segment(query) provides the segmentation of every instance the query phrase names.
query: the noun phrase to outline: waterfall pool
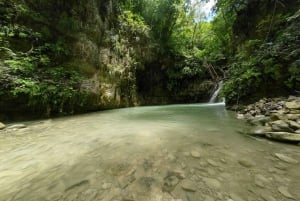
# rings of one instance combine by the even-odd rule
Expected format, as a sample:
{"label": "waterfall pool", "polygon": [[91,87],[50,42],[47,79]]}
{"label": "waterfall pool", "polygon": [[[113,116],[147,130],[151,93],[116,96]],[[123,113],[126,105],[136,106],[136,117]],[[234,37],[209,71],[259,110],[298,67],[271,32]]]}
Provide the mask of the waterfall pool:
{"label": "waterfall pool", "polygon": [[114,201],[130,200],[135,201],[218,201],[270,201],[300,200],[300,147],[248,137],[239,133],[248,128],[243,122],[234,118],[235,114],[226,110],[223,104],[189,104],[118,109],[49,120],[26,122],[27,128],[0,131],[0,201],[80,201],[91,201],[95,200]]}

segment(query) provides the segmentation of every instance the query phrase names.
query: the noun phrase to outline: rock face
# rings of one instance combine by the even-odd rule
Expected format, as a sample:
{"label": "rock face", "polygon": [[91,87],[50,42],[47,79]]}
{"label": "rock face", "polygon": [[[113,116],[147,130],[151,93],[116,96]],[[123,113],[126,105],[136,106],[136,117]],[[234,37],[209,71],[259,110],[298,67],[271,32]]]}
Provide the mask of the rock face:
{"label": "rock face", "polygon": [[284,98],[263,99],[253,104],[247,106],[239,111],[238,116],[237,114],[238,119],[244,119],[252,125],[257,126],[257,128],[249,132],[249,134],[259,136],[265,137],[269,139],[285,142],[291,142],[293,143],[300,142],[300,104],[300,97],[290,96],[292,97]]}

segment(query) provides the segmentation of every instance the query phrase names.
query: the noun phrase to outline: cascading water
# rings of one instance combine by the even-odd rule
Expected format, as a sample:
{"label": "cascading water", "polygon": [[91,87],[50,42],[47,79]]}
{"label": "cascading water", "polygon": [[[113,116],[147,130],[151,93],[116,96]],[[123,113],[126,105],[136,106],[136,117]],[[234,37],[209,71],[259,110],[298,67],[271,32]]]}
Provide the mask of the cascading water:
{"label": "cascading water", "polygon": [[220,102],[217,98],[219,93],[222,88],[223,84],[223,81],[221,81],[217,84],[216,89],[212,95],[209,101],[209,103],[214,103],[218,102],[225,103],[225,99],[223,97]]}

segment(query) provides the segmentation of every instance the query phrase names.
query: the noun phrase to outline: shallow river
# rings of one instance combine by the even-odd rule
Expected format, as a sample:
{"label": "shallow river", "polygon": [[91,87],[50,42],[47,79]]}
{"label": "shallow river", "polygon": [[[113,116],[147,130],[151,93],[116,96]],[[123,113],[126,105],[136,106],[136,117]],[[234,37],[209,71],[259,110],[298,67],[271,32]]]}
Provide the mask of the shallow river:
{"label": "shallow river", "polygon": [[178,105],[130,108],[113,110],[50,120],[26,122],[27,128],[21,129],[9,129],[0,132],[0,201],[80,201],[92,201],[96,200],[111,201],[239,201],[271,201],[300,200],[300,146],[290,145],[247,137],[239,132],[247,128],[242,122],[235,119],[233,113],[226,111],[223,105],[195,105]]}

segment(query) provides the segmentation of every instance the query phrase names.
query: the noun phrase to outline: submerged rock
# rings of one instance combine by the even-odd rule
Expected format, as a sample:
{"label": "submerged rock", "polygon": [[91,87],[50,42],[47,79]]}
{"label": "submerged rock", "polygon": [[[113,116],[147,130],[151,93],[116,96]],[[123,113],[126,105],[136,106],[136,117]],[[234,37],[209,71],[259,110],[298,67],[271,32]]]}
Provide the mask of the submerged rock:
{"label": "submerged rock", "polygon": [[245,167],[249,168],[255,166],[256,164],[252,161],[244,159],[241,159],[237,162],[239,162],[239,164]]}
{"label": "submerged rock", "polygon": [[280,186],[278,189],[278,190],[281,194],[287,198],[294,199],[294,198],[288,190],[288,188],[284,186]]}
{"label": "submerged rock", "polygon": [[179,182],[179,179],[175,176],[169,176],[165,178],[164,181],[162,189],[165,192],[172,192],[176,186]]}
{"label": "submerged rock", "polygon": [[200,158],[201,156],[201,154],[197,151],[191,151],[191,156],[195,158]]}
{"label": "submerged rock", "polygon": [[210,178],[203,178],[203,180],[207,186],[213,189],[219,189],[221,187],[221,183],[216,179]]}
{"label": "submerged rock", "polygon": [[296,164],[298,163],[298,161],[290,157],[283,154],[277,153],[275,153],[275,156],[279,159],[287,163]]}
{"label": "submerged rock", "polygon": [[187,191],[195,192],[197,189],[197,185],[192,181],[186,179],[182,181],[181,185],[182,189],[186,190]]}

